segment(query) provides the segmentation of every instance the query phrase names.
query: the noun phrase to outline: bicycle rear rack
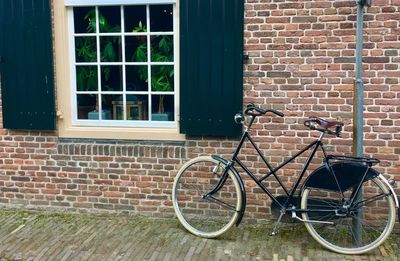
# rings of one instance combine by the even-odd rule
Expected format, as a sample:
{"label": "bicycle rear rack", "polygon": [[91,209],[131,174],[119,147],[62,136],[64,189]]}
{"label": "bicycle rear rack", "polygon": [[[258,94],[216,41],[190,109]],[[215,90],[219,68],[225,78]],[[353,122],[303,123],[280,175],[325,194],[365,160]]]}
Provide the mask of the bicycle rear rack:
{"label": "bicycle rear rack", "polygon": [[380,160],[375,158],[365,157],[344,156],[342,156],[344,155],[328,155],[326,158],[327,161],[332,160],[337,161],[352,162],[357,163],[361,163],[370,166],[380,163]]}

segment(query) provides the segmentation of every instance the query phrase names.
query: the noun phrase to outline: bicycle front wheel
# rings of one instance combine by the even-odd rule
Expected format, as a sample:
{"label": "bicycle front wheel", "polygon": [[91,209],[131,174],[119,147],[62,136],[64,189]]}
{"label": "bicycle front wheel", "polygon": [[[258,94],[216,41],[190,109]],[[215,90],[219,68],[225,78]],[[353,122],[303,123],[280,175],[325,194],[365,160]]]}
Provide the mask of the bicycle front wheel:
{"label": "bicycle front wheel", "polygon": [[345,206],[350,200],[354,188],[348,190],[342,193],[312,188],[307,188],[303,191],[301,201],[301,208],[316,211],[303,212],[302,216],[305,221],[305,225],[310,234],[321,244],[327,248],[333,251],[344,254],[359,254],[367,252],[379,246],[390,234],[395,223],[396,209],[393,197],[388,187],[378,176],[362,184],[363,189],[362,198],[354,202],[354,208],[349,212]]}
{"label": "bicycle front wheel", "polygon": [[174,181],[172,199],[175,212],[179,220],[188,231],[195,235],[207,238],[213,238],[223,234],[233,226],[239,217],[239,213],[242,202],[242,195],[239,182],[234,174],[228,169],[226,179],[221,188],[212,195],[207,195],[207,193],[213,190],[219,182],[226,170],[226,165],[222,162],[216,160],[208,156],[194,158],[188,162],[181,168]]}

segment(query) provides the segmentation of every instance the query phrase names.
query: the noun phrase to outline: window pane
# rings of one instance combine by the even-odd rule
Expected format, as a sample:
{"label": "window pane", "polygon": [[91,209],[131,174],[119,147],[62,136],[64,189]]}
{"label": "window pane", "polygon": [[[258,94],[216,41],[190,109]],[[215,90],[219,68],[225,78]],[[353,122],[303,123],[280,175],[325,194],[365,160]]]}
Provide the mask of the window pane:
{"label": "window pane", "polygon": [[96,33],[96,19],[95,8],[91,7],[74,7],[73,11],[74,13],[74,21],[75,33]]}
{"label": "window pane", "polygon": [[126,66],[126,90],[129,91],[148,91],[148,81],[147,83],[148,75],[148,67],[146,66]]}
{"label": "window pane", "polygon": [[127,115],[127,120],[148,120],[148,112],[147,114],[148,108],[148,95],[127,95],[127,99],[126,103],[127,109],[126,107]]}
{"label": "window pane", "polygon": [[100,38],[101,58],[101,62],[121,62],[122,60],[121,41],[121,37],[119,36],[102,36]]}
{"label": "window pane", "polygon": [[174,96],[172,95],[153,95],[152,98],[152,120],[155,121],[174,121]]}
{"label": "window pane", "polygon": [[117,32],[121,32],[121,10],[119,6],[102,6],[104,7],[99,7],[99,21],[100,33]]}
{"label": "window pane", "polygon": [[122,66],[101,66],[101,91],[122,91]]}
{"label": "window pane", "polygon": [[147,37],[145,36],[128,36],[126,37],[125,38],[125,47],[126,57],[125,55],[126,62],[147,62]]}
{"label": "window pane", "polygon": [[146,10],[146,6],[126,6],[125,8],[124,6],[125,26],[125,32],[147,32],[147,27]]}
{"label": "window pane", "polygon": [[167,31],[172,32],[173,30],[173,14],[172,5],[151,5],[150,8],[150,19],[151,31],[154,32],[165,32]]}
{"label": "window pane", "polygon": [[76,75],[77,91],[97,91],[98,89],[98,77],[97,66],[77,66],[76,69]]}
{"label": "window pane", "polygon": [[96,38],[97,37],[77,37],[76,36],[75,41],[76,62],[96,62],[97,60]]}
{"label": "window pane", "polygon": [[151,39],[151,58],[152,62],[173,62],[173,36],[167,35],[164,35],[160,36],[152,36]]}
{"label": "window pane", "polygon": [[153,91],[162,92],[169,92],[174,91],[174,66],[170,65],[155,65],[151,67],[151,83],[152,89]]}
{"label": "window pane", "polygon": [[123,96],[121,95],[102,95],[102,105],[103,115],[105,115],[105,117],[103,117],[103,120],[123,120]]}
{"label": "window pane", "polygon": [[99,114],[97,110],[98,99],[98,95],[88,95],[84,94],[86,95],[77,95],[77,102],[78,114],[77,112],[78,119],[83,119],[98,120],[99,118]]}

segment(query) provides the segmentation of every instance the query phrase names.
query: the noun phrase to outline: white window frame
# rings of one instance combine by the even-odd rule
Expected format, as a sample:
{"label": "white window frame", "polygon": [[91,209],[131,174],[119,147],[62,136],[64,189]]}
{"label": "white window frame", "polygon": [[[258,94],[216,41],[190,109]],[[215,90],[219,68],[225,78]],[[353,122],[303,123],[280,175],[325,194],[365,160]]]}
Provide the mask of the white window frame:
{"label": "white window frame", "polygon": [[[125,0],[121,1],[95,0],[65,0],[65,4],[68,8],[69,56],[70,62],[71,98],[71,106],[72,126],[79,127],[83,127],[87,126],[94,127],[118,127],[141,128],[168,128],[173,129],[178,127],[179,108],[178,61],[179,58],[178,37],[177,9],[175,0]],[[148,65],[149,80],[151,75],[151,66],[160,64],[165,65],[174,65],[174,92],[162,92],[162,94],[169,95],[174,95],[174,121],[151,121],[152,95],[160,95],[160,92],[151,91],[151,86],[149,86],[149,91],[141,92],[130,92],[126,91],[126,70],[125,65]],[[123,108],[124,120],[101,120],[102,113],[99,113],[100,120],[86,120],[78,119],[77,95],[78,93],[76,83],[76,66],[81,65],[94,65],[98,67],[98,82],[99,90],[92,92],[83,92],[86,94],[94,94],[98,96],[99,111],[102,111],[102,105],[101,98],[102,94],[114,94],[123,96]],[[99,18],[96,19],[97,27],[96,33],[75,33],[73,6],[92,6],[96,8],[96,16],[98,16],[98,6],[120,6],[121,14],[121,32],[115,33],[99,33]],[[174,57],[174,62],[162,63],[151,62],[151,55],[149,51],[151,38],[154,35],[173,35]],[[150,23],[150,6],[156,4],[172,4],[173,8],[173,32],[151,32]],[[146,5],[147,32],[125,32],[124,9],[125,5]],[[148,62],[125,62],[125,36],[146,36],[148,49]],[[75,52],[75,36],[95,36],[97,47],[97,62],[89,63],[77,63]],[[122,66],[122,83],[123,87],[122,91],[114,92],[107,92],[101,91],[101,76],[100,65],[118,65]],[[122,62],[118,62],[108,63],[100,61],[100,36],[120,36],[121,40]],[[148,120],[126,120],[126,95],[144,95],[148,95]]]}
{"label": "white window frame", "polygon": [[115,0],[64,0],[65,6],[100,6],[105,5],[109,6],[114,5],[134,5],[153,4],[175,4],[177,0],[123,0],[119,1]]}

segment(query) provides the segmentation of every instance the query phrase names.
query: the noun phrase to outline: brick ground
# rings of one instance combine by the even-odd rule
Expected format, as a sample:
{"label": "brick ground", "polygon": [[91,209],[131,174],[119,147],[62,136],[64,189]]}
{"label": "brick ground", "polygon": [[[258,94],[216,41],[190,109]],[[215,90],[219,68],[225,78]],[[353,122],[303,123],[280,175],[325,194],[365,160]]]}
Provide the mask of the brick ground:
{"label": "brick ground", "polygon": [[225,236],[217,240],[207,240],[193,236],[184,230],[176,219],[167,219],[159,220],[133,216],[106,216],[41,212],[31,212],[7,209],[0,209],[0,260],[150,260],[288,260],[385,260],[398,260],[400,241],[397,231],[383,246],[367,255],[357,256],[343,256],[328,251],[319,246],[306,232],[303,226],[287,226],[282,228],[279,235],[272,238],[268,236],[271,229],[271,224],[259,226],[244,225],[232,230]]}

